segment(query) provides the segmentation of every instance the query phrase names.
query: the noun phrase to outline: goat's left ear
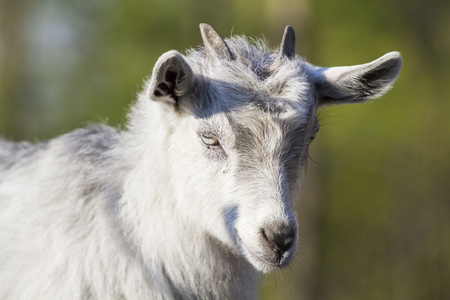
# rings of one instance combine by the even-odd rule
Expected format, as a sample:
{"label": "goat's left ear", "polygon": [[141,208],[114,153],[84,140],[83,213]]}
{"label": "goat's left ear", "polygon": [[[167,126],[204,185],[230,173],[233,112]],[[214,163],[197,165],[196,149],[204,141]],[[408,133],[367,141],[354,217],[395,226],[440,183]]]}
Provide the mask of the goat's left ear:
{"label": "goat's left ear", "polygon": [[399,76],[402,65],[402,58],[400,52],[391,52],[367,64],[341,67],[320,68],[309,65],[309,73],[317,90],[319,105],[354,103],[362,102],[380,97],[391,88],[393,84]]}
{"label": "goat's left ear", "polygon": [[159,58],[154,67],[148,90],[148,94],[151,99],[157,101],[167,101],[176,105],[179,98],[187,94],[191,90],[193,83],[193,71],[183,56],[178,52],[173,50],[165,53]]}

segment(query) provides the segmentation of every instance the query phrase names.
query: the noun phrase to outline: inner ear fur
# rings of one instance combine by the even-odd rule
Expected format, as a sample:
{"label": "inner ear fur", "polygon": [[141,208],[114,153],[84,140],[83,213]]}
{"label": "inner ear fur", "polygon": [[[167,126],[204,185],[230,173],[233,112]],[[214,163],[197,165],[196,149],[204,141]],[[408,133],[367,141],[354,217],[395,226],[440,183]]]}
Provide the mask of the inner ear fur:
{"label": "inner ear fur", "polygon": [[191,90],[193,83],[193,71],[183,56],[178,52],[173,50],[165,53],[159,58],[154,67],[148,91],[148,94],[151,99],[157,101],[167,101],[174,104],[177,104],[179,98],[186,94]]}

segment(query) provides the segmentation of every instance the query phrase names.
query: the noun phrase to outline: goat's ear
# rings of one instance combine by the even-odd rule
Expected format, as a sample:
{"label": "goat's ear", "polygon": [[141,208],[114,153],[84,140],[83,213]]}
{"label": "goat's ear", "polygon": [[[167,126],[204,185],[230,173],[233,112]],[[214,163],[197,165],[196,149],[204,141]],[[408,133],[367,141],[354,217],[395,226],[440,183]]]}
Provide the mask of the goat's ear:
{"label": "goat's ear", "polygon": [[191,90],[193,83],[193,71],[182,55],[178,52],[173,50],[165,53],[159,58],[154,67],[148,90],[148,94],[151,99],[157,101],[167,101],[176,105],[179,98],[187,94]]}
{"label": "goat's ear", "polygon": [[354,103],[362,102],[380,97],[391,88],[398,77],[402,66],[402,58],[400,52],[391,52],[369,63],[361,65],[337,67],[325,68],[312,67],[308,70],[317,90],[319,105]]}

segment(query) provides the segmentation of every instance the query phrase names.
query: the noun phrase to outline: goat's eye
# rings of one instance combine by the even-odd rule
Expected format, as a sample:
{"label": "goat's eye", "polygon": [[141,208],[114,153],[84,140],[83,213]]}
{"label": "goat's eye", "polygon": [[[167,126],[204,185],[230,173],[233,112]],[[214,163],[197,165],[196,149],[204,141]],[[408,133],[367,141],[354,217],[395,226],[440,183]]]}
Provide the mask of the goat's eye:
{"label": "goat's eye", "polygon": [[220,144],[219,140],[215,135],[211,134],[200,134],[200,136],[204,144],[208,146],[219,146]]}
{"label": "goat's eye", "polygon": [[310,138],[310,142],[312,142],[315,138],[319,130],[319,125],[318,122],[315,128],[313,133]]}

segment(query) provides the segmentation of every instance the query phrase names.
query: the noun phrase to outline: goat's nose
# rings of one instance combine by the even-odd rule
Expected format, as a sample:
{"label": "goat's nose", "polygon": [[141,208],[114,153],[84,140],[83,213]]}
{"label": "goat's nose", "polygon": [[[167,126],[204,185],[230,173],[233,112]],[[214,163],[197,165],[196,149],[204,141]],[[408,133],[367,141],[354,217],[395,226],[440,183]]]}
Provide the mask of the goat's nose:
{"label": "goat's nose", "polygon": [[292,226],[282,226],[278,228],[274,228],[271,226],[267,226],[261,229],[262,236],[266,242],[267,246],[273,251],[279,261],[285,252],[289,250],[294,243],[296,236],[296,226]]}

